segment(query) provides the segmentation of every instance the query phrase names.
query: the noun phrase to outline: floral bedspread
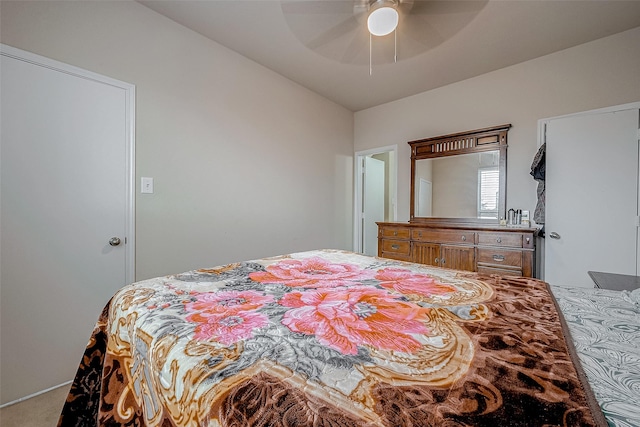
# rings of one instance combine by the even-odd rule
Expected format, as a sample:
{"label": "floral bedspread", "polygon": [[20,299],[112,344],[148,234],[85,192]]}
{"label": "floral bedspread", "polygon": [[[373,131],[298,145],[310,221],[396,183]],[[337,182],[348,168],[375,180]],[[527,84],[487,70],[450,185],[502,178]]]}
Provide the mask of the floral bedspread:
{"label": "floral bedspread", "polygon": [[391,426],[600,426],[607,425],[573,356],[564,331],[562,319],[546,284],[534,279],[488,276],[364,256],[348,252],[323,250],[250,261],[142,281],[120,289],[105,308],[96,324],[60,418],[59,426]]}

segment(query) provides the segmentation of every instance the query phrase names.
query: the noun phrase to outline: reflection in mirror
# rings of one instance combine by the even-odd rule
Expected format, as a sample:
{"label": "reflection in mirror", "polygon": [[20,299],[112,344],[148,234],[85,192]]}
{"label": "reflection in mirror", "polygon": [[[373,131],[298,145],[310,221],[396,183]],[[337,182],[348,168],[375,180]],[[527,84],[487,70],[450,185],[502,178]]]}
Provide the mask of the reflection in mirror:
{"label": "reflection in mirror", "polygon": [[408,142],[411,147],[411,179],[410,222],[435,224],[446,222],[461,224],[496,224],[505,216],[506,204],[506,190],[507,134],[510,124],[496,126],[417,140]]}
{"label": "reflection in mirror", "polygon": [[435,158],[416,160],[415,165],[415,216],[422,217],[475,218],[484,219],[498,219],[500,170],[499,166],[500,158],[500,150],[490,151]]}

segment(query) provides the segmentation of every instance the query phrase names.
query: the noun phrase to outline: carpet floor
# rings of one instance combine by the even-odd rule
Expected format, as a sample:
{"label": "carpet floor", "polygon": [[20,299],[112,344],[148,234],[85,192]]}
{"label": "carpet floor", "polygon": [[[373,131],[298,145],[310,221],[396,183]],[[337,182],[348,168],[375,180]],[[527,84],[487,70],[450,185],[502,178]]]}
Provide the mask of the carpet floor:
{"label": "carpet floor", "polygon": [[70,387],[69,384],[39,395],[18,403],[0,409],[0,427],[55,427]]}

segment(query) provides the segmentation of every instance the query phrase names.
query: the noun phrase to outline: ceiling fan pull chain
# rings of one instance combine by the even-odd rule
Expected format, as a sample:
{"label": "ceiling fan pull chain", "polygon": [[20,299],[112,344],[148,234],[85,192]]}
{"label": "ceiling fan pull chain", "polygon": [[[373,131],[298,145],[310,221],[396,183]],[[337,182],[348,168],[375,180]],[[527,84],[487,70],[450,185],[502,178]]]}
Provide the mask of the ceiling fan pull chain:
{"label": "ceiling fan pull chain", "polygon": [[394,63],[397,63],[397,27],[394,31]]}
{"label": "ceiling fan pull chain", "polygon": [[370,76],[372,76],[372,36],[370,32],[369,37],[369,57],[370,55],[369,62],[369,66]]}

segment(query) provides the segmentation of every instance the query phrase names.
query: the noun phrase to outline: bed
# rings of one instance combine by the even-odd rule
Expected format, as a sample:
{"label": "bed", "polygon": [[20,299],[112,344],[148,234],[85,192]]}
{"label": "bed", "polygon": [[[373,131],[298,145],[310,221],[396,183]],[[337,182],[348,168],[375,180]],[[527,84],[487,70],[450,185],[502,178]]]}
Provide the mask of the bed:
{"label": "bed", "polygon": [[[113,296],[100,315],[83,356],[59,421],[59,426],[368,426],[607,426],[607,422],[595,398],[607,386],[596,381],[594,397],[578,357],[592,357],[595,371],[599,364],[598,354],[589,354],[589,339],[578,339],[577,353],[548,284],[530,278],[493,276],[444,269],[332,250],[318,250],[231,264],[142,281],[122,288]],[[579,294],[559,290],[560,306],[577,309],[567,316],[572,330],[589,329],[588,317],[580,311]],[[609,422],[637,422],[613,400],[602,400]],[[638,339],[638,318],[627,314],[632,323],[627,331]],[[627,385],[638,394],[637,376]]]}
{"label": "bed", "polygon": [[597,400],[610,426],[629,427],[640,427],[640,288],[631,292],[589,288],[569,288],[552,286],[551,288],[567,323],[582,366]]}

